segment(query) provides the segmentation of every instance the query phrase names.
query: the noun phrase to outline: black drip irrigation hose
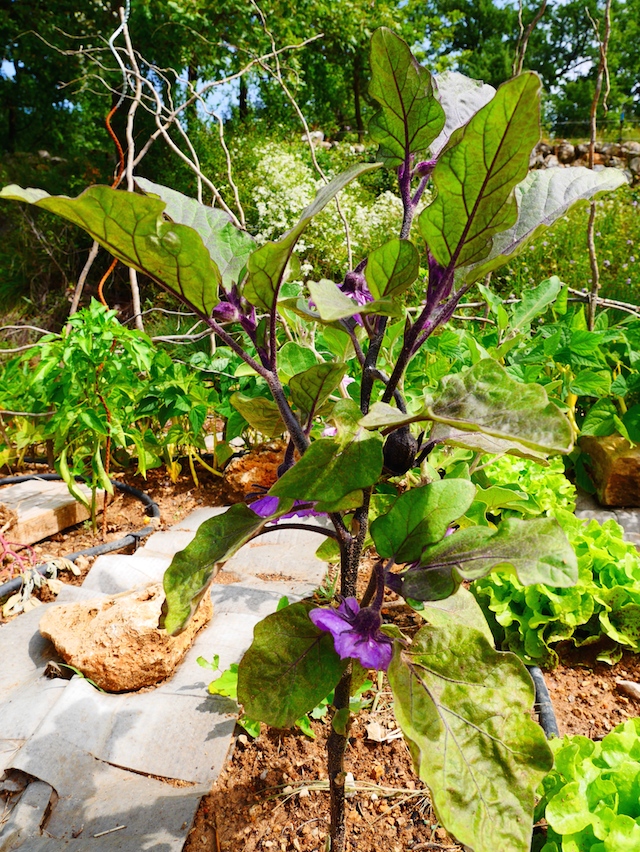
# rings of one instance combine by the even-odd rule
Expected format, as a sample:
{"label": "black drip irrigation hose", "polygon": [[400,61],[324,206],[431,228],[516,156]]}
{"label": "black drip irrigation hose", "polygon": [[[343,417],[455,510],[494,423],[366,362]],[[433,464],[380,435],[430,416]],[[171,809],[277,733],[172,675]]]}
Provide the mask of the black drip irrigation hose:
{"label": "black drip irrigation hose", "polygon": [[545,681],[541,669],[536,666],[527,666],[529,672],[533,680],[535,688],[535,705],[538,711],[538,717],[539,723],[548,739],[555,736],[559,737],[559,731],[553,707]]}
{"label": "black drip irrigation hose", "polygon": [[[81,556],[97,556],[119,550],[132,545],[138,546],[140,540],[148,536],[157,529],[157,525],[152,523],[139,530],[131,532],[120,539],[102,544],[66,555],[64,558],[72,562]],[[129,494],[139,500],[145,507],[146,515],[155,520],[160,520],[160,511],[158,505],[145,493],[125,483],[114,480],[110,480],[114,488],[124,493]],[[55,481],[63,481],[59,474],[45,473],[19,476],[12,476],[0,479],[0,486],[15,484],[32,480]],[[22,585],[22,578],[18,576],[4,584],[0,585],[0,599],[4,598],[20,589]],[[51,563],[46,563],[35,568],[43,576],[47,576],[51,571]],[[76,481],[83,482],[82,477],[76,477]]]}

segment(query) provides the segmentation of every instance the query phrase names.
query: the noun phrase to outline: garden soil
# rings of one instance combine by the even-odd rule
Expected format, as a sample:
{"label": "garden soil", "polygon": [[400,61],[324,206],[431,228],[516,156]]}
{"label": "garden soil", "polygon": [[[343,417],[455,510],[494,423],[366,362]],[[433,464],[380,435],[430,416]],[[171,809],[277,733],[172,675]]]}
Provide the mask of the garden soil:
{"label": "garden soil", "polygon": [[[324,852],[329,813],[325,763],[325,746],[329,725],[326,719],[311,721],[316,738],[312,739],[298,730],[281,731],[264,728],[255,741],[238,728],[230,755],[210,794],[203,799],[183,852],[289,852]],[[354,778],[348,798],[349,852],[398,852],[448,849],[454,852],[461,850],[438,823],[423,785],[414,775],[408,749],[396,729],[387,682],[374,685],[366,695],[372,703],[355,721],[351,728],[345,768]],[[640,682],[640,659],[627,653],[614,667],[597,661],[597,646],[584,649],[560,648],[563,665],[545,674],[561,734],[581,734],[597,740],[629,717],[640,716],[640,702],[619,691],[617,680]],[[276,455],[270,447],[256,457],[239,462],[239,480],[227,482],[204,471],[197,488],[188,474],[181,474],[175,483],[162,471],[149,471],[147,478],[126,476],[126,482],[146,492],[160,507],[162,529],[166,529],[200,506],[223,505],[239,500],[239,481],[244,488],[251,464],[257,468],[255,480],[266,487],[274,473],[273,460]],[[114,540],[149,523],[142,506],[136,499],[118,492],[108,511],[106,540]],[[90,547],[102,541],[86,522],[35,546],[39,559],[46,560]],[[64,582],[79,584],[94,560],[80,560],[81,576],[63,570],[59,577]],[[387,615],[404,622],[401,626],[411,628],[411,612],[390,602]],[[41,594],[43,600],[54,599],[46,589]],[[42,466],[32,472],[46,471]]]}

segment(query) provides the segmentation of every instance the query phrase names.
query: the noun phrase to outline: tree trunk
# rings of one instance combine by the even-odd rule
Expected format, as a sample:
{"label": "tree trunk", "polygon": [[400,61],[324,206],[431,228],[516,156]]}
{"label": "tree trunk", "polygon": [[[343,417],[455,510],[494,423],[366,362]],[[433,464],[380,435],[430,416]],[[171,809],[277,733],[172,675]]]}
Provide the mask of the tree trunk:
{"label": "tree trunk", "polygon": [[242,123],[248,118],[248,89],[246,80],[243,74],[239,79],[239,118]]}
{"label": "tree trunk", "polygon": [[[187,76],[188,82],[186,98],[190,98],[193,92],[197,88],[198,72],[198,66],[193,56],[187,70]],[[197,120],[197,102],[195,102],[185,109],[185,117],[187,125],[187,131],[190,132],[195,129],[195,125]]]}

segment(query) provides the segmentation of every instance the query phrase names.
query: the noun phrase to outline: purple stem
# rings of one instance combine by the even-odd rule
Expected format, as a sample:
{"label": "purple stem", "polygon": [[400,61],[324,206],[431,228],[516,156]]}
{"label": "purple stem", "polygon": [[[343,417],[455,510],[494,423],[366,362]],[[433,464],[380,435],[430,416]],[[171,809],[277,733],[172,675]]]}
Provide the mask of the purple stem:
{"label": "purple stem", "polygon": [[411,197],[411,155],[407,150],[404,163],[398,168],[398,178],[400,193],[403,205],[404,212],[403,221],[400,234],[400,239],[406,239],[409,235],[414,212],[414,207]]}
{"label": "purple stem", "polygon": [[426,188],[428,181],[428,177],[423,177],[413,197],[412,202],[414,209],[416,208]]}
{"label": "purple stem", "polygon": [[371,608],[381,611],[384,597],[386,575],[388,570],[394,563],[393,557],[386,566],[381,559],[377,564],[375,569],[377,582],[375,598]]}
{"label": "purple stem", "polygon": [[276,532],[283,529],[299,529],[305,531],[309,531],[318,533],[326,537],[339,541],[338,533],[320,526],[309,524],[290,522],[284,522],[264,527],[256,533],[254,538],[264,534],[272,532]]}

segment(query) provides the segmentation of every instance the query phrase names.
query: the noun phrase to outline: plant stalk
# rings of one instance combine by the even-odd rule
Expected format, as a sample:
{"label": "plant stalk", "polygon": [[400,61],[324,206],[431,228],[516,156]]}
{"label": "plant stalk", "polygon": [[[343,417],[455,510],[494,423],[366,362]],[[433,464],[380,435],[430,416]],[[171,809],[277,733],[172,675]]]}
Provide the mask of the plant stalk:
{"label": "plant stalk", "polygon": [[[327,743],[329,790],[330,788],[330,824],[331,852],[344,852],[346,839],[345,779],[344,758],[347,743],[348,723],[344,733],[340,733],[332,727]],[[334,701],[335,710],[334,719],[340,710],[348,709],[350,697],[351,679],[351,666],[349,666],[336,687]]]}

